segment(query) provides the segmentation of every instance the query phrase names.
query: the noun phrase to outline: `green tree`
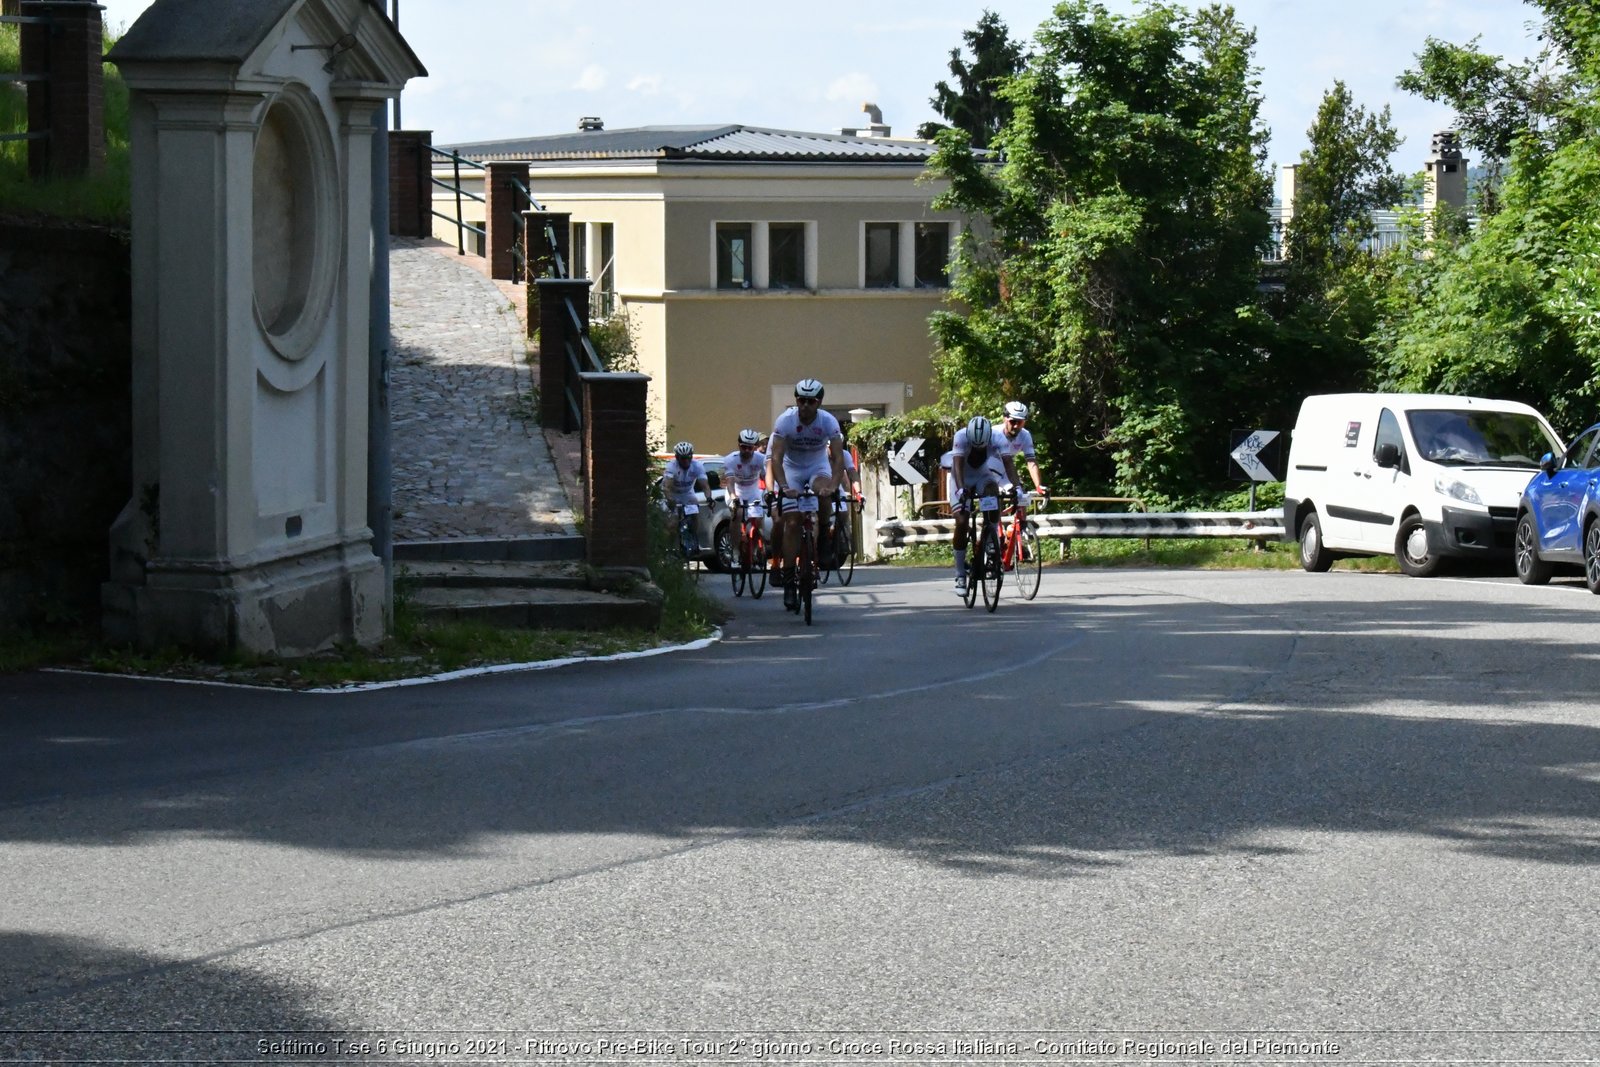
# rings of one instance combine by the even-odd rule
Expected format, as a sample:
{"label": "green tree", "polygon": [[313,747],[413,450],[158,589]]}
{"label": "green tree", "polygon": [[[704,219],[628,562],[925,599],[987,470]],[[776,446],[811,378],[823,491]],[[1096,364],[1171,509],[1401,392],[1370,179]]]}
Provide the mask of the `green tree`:
{"label": "green tree", "polygon": [[1593,211],[1600,189],[1600,12],[1584,0],[1543,0],[1546,39],[1559,43],[1571,65],[1565,96],[1546,105],[1553,120],[1513,132],[1500,212],[1483,221],[1472,240],[1436,251],[1437,265],[1413,269],[1407,285],[1391,296],[1385,331],[1391,342],[1383,367],[1383,383],[1392,387],[1502,396],[1525,400],[1545,410],[1560,427],[1572,432],[1593,421],[1600,362],[1600,228]]}
{"label": "green tree", "polygon": [[942,80],[937,82],[930,103],[949,125],[929,121],[918,128],[918,137],[932,140],[942,129],[953,128],[966,131],[974,147],[986,148],[1008,119],[1010,108],[998,93],[999,85],[1022,70],[1027,62],[1022,46],[1010,40],[1006,25],[994,12],[985,9],[975,29],[963,32],[963,37],[973,60],[969,63],[959,48],[950,50],[949,69],[956,86]]}
{"label": "green tree", "polygon": [[1293,214],[1285,235],[1286,262],[1283,292],[1270,304],[1280,328],[1274,347],[1278,353],[1268,377],[1276,393],[1295,400],[1311,393],[1366,387],[1371,375],[1367,343],[1377,325],[1382,291],[1370,246],[1375,230],[1373,210],[1393,207],[1402,197],[1402,179],[1387,164],[1399,141],[1386,108],[1373,114],[1358,105],[1345,85],[1338,80],[1322,100],[1295,173]]}
{"label": "green tree", "polygon": [[1499,206],[1499,192],[1512,151],[1521,140],[1531,137],[1549,149],[1575,133],[1563,111],[1576,83],[1565,49],[1546,34],[1547,45],[1529,63],[1513,64],[1478,50],[1476,38],[1464,47],[1429,37],[1415,67],[1401,74],[1397,86],[1432,102],[1448,104],[1456,112],[1455,126],[1466,149],[1477,152],[1486,177],[1474,189],[1477,211],[1484,216],[1495,214]]}
{"label": "green tree", "polygon": [[967,233],[959,244],[953,309],[932,319],[941,382],[951,405],[988,412],[1013,395],[1033,402],[1043,439],[1054,444],[1052,481],[1064,476],[1081,488],[1107,486],[1166,500],[1189,496],[1220,474],[1228,429],[1253,421],[1252,382],[1263,357],[1256,291],[1271,199],[1251,34],[1221,5],[1191,12],[1173,4],[1151,3],[1134,16],[1116,16],[1088,0],[1067,0],[1039,30],[1028,69],[1000,86],[1013,114],[994,142],[1004,156],[998,169],[973,157],[969,136],[956,130],[941,132],[933,171],[951,182],[938,204],[988,218],[987,234]]}

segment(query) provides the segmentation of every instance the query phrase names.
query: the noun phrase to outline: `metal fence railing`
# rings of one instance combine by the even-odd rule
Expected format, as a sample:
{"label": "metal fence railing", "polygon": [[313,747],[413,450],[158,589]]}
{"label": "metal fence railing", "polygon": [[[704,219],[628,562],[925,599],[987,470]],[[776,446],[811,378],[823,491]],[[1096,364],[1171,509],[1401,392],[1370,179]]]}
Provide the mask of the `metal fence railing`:
{"label": "metal fence railing", "polygon": [[[37,141],[48,140],[50,133],[49,128],[37,129],[30,128],[19,131],[0,131],[0,142]],[[23,71],[19,73],[0,73],[0,85],[5,83],[26,85],[38,83],[49,83],[50,77],[49,73]],[[45,16],[0,15],[0,24],[23,25],[50,25],[51,19]]]}
{"label": "metal fence railing", "polygon": [[[589,316],[581,313],[570,293],[562,297],[562,329],[541,331],[541,346],[556,334],[560,335],[567,371],[562,400],[567,430],[582,428],[581,373],[602,371],[605,367],[588,335]],[[430,174],[431,185],[451,191],[455,200],[454,216],[432,209],[431,214],[456,226],[458,254],[466,254],[466,233],[472,233],[481,245],[488,241],[487,227],[477,227],[463,220],[464,201],[488,204],[487,197],[462,189],[461,176],[463,168],[480,173],[487,193],[488,167],[449,150],[429,145],[431,163],[447,162],[452,172],[449,181]],[[533,198],[527,184],[512,178],[514,239],[512,243],[513,282],[525,282],[535,265],[527,259],[528,238],[524,210],[543,212],[544,208]],[[551,221],[545,220],[543,238],[547,255],[541,260],[546,278],[566,280],[572,277]],[[479,255],[491,251],[479,248]]]}

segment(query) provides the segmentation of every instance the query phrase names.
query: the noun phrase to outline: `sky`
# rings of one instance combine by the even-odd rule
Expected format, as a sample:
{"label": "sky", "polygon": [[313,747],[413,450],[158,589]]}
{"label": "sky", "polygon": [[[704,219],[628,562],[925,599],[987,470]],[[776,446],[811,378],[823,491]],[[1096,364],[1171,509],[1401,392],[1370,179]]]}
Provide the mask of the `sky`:
{"label": "sky", "polygon": [[[571,132],[581,116],[599,116],[608,129],[650,125],[738,124],[818,132],[868,124],[861,104],[875,102],[896,136],[912,136],[920,123],[938,118],[929,102],[937,80],[949,80],[948,57],[987,7],[1001,16],[1014,40],[1028,40],[1054,7],[1048,0],[809,0],[798,7],[755,0],[700,0],[680,6],[638,0],[383,0],[430,76],[409,82],[399,104],[404,128],[432,130],[438,145]],[[1297,161],[1322,96],[1340,78],[1369,112],[1388,105],[1403,142],[1392,163],[1403,172],[1419,171],[1434,132],[1451,126],[1450,110],[1404,94],[1393,85],[1431,36],[1462,45],[1479,36],[1481,49],[1518,61],[1536,52],[1536,10],[1521,0],[1232,0],[1238,17],[1257,31],[1264,121],[1273,132],[1268,159],[1274,166]],[[108,27],[131,25],[152,0],[100,0]],[[1112,12],[1132,13],[1136,0],[1103,0]]]}

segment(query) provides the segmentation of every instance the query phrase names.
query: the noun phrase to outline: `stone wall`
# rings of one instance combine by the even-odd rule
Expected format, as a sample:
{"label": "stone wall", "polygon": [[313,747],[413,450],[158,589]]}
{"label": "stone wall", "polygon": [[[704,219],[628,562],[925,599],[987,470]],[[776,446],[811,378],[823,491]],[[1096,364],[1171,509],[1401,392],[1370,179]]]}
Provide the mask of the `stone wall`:
{"label": "stone wall", "polygon": [[59,228],[0,223],[0,634],[40,624],[93,623],[99,618],[100,583],[107,577],[108,529],[130,495],[131,404],[130,399],[130,267],[127,234],[79,226]]}

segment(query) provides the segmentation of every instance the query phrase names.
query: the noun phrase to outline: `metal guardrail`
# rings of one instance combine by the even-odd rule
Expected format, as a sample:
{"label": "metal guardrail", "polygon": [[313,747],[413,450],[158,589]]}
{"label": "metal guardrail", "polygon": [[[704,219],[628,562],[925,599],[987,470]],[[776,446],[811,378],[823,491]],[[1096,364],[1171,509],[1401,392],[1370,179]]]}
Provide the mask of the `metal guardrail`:
{"label": "metal guardrail", "polygon": [[[1226,537],[1260,540],[1282,540],[1285,535],[1282,510],[1249,512],[1137,513],[1036,513],[1029,516],[1038,537],[1069,541],[1073,538],[1193,538]],[[906,520],[891,518],[878,522],[875,527],[880,549],[895,549],[910,545],[950,542],[956,525],[953,518]]]}

